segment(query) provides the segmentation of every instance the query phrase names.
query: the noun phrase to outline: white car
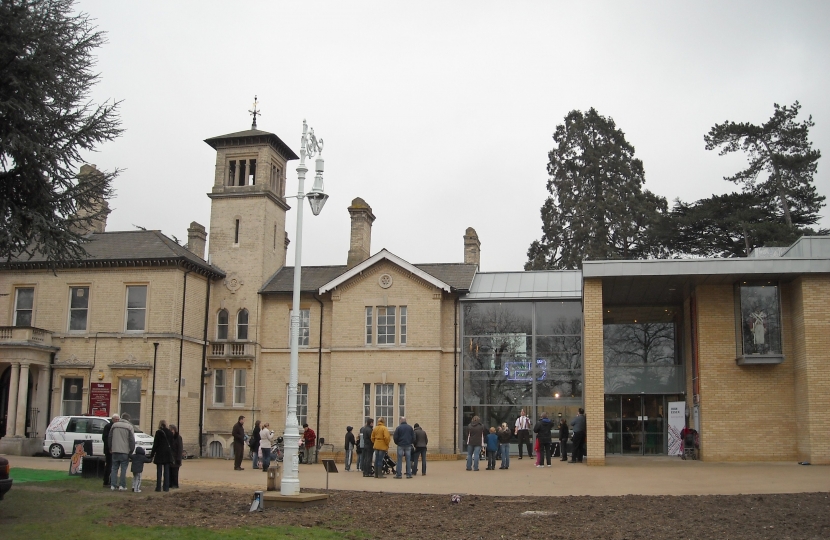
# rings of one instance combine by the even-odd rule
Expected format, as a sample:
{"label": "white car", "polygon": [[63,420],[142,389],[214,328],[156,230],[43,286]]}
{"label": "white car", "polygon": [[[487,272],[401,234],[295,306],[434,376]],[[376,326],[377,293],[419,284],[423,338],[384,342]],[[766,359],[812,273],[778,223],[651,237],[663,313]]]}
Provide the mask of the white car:
{"label": "white car", "polygon": [[[104,427],[109,423],[111,419],[92,416],[57,416],[50,423],[46,430],[43,446],[44,452],[48,452],[53,458],[58,459],[73,454],[72,446],[75,441],[91,440],[93,455],[100,455],[104,454],[102,435]],[[153,443],[153,437],[144,433],[135,426],[135,432],[136,446],[144,447],[146,454],[150,453]]]}

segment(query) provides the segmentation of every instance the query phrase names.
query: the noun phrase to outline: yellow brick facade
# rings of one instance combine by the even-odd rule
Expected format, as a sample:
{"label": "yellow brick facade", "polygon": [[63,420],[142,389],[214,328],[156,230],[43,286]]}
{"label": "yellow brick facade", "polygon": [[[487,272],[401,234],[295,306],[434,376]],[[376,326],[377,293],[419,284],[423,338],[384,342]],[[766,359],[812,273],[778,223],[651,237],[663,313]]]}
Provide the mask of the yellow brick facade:
{"label": "yellow brick facade", "polygon": [[602,282],[598,279],[584,280],[583,287],[584,361],[584,396],[587,434],[587,465],[605,465],[604,396],[604,379],[603,318]]}

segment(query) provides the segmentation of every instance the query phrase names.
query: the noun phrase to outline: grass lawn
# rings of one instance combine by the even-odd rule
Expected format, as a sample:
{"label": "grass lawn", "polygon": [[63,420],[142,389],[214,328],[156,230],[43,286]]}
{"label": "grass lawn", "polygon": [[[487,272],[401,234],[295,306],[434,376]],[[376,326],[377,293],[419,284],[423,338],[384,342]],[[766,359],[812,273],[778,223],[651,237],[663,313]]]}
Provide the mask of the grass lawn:
{"label": "grass lawn", "polygon": [[41,471],[17,468],[11,470],[15,483],[0,504],[0,536],[5,539],[36,538],[40,540],[124,540],[137,538],[148,539],[196,539],[219,540],[243,538],[250,540],[286,537],[302,539],[336,539],[345,538],[341,534],[324,529],[287,527],[262,527],[213,530],[194,527],[151,527],[147,528],[107,525],[107,519],[113,510],[107,505],[112,496],[110,490],[102,490],[100,479],[85,479],[78,477],[68,477],[67,472],[53,471]]}

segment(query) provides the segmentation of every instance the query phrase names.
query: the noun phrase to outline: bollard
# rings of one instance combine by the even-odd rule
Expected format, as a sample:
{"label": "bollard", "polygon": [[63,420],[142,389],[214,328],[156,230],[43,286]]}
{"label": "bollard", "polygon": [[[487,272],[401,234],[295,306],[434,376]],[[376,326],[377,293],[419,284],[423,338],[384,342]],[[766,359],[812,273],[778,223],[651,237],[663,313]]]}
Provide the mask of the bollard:
{"label": "bollard", "polygon": [[254,495],[254,499],[249,512],[259,511],[263,511],[263,496],[262,498],[263,492],[261,491],[255,491]]}
{"label": "bollard", "polygon": [[270,466],[267,472],[267,491],[274,491],[278,490],[278,486],[280,474],[280,465],[281,464],[277,463]]}

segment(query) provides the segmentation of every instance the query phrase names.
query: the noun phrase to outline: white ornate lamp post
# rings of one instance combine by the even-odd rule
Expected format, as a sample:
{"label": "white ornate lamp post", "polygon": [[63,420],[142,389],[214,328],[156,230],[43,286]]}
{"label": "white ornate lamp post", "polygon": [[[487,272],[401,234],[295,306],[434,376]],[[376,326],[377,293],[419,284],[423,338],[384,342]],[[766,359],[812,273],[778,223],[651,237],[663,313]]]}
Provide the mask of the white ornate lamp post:
{"label": "white ornate lamp post", "polygon": [[[296,495],[300,493],[298,449],[300,436],[297,415],[298,355],[301,277],[302,228],[303,207],[302,200],[307,197],[314,216],[319,215],[328,197],[323,191],[323,177],[324,161],[321,156],[323,141],[315,136],[313,128],[309,129],[304,119],[301,143],[300,163],[296,170],[298,174],[297,215],[293,293],[291,324],[289,397],[284,436],[284,469],[281,481],[281,495]],[[305,163],[306,156],[312,157],[316,154],[321,154],[315,161],[315,181],[312,189],[308,194],[304,194],[304,183],[307,170]]]}

